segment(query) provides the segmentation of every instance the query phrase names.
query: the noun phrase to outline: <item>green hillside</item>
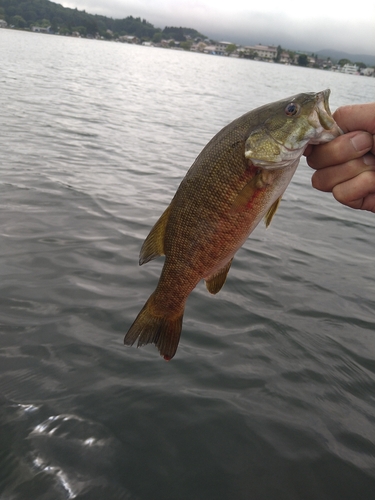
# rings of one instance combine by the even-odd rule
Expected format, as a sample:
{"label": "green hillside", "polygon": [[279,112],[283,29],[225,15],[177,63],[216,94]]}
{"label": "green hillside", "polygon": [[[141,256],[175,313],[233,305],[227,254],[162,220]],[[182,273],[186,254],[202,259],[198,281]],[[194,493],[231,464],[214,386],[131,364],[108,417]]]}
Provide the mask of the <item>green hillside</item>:
{"label": "green hillside", "polygon": [[177,34],[179,41],[184,41],[187,35],[194,37],[205,37],[195,30],[188,28],[181,28],[167,27],[164,31],[155,27],[144,19],[129,16],[123,19],[115,19],[104,16],[90,14],[84,11],[64,7],[48,0],[0,0],[0,19],[4,19],[10,26],[22,29],[30,29],[34,26],[49,28],[52,33],[69,34],[73,32],[78,32],[83,36],[94,37],[98,35],[107,38],[129,35],[133,35],[142,40],[152,40],[155,35],[172,38],[171,34]]}

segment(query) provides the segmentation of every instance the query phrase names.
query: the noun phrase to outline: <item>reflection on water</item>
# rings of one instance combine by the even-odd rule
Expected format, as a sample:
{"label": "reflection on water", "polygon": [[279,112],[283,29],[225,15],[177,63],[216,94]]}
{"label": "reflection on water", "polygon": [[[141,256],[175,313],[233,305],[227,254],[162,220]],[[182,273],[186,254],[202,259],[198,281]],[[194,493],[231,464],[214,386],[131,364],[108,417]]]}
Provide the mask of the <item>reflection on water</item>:
{"label": "reflection on water", "polygon": [[158,259],[138,268],[138,253],[143,240],[172,197],[182,177],[204,145],[225,124],[253,107],[303,91],[332,90],[331,106],[373,100],[375,79],[195,54],[1,30],[0,44],[6,45],[1,72],[0,283],[0,493],[5,498],[18,499],[214,499],[372,499],[375,488],[374,454],[375,384],[374,328],[373,214],[356,213],[310,187],[310,172],[303,160],[268,231],[260,226],[237,254],[222,292],[212,298],[200,284],[188,299],[180,348],[172,363],[164,363],[153,346],[126,349],[122,338],[159,278],[161,263]]}

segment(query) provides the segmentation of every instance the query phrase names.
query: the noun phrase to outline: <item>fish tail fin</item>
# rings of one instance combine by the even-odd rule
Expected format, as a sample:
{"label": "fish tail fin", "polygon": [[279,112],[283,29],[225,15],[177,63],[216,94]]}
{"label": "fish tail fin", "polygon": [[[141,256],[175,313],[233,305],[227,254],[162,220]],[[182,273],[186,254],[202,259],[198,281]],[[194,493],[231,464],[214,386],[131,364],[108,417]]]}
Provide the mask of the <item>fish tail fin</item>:
{"label": "fish tail fin", "polygon": [[167,361],[171,360],[175,354],[178,346],[182,327],[183,312],[179,315],[175,315],[171,316],[156,314],[154,304],[154,295],[151,295],[133,323],[127,333],[124,339],[124,344],[132,346],[138,338],[137,348],[150,343],[154,343],[163,357]]}

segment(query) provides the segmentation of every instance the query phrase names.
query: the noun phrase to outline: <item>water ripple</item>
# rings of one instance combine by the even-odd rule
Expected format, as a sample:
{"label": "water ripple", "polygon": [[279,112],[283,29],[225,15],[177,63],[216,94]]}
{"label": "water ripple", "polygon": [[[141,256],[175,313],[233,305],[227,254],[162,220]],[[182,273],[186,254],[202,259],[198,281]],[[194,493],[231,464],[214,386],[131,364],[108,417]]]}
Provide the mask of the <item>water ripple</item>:
{"label": "water ripple", "polygon": [[375,400],[373,214],[359,213],[339,205],[330,195],[311,189],[311,171],[303,159],[268,231],[261,224],[236,255],[225,286],[218,296],[210,296],[201,282],[187,301],[182,338],[176,358],[169,364],[160,359],[154,346],[126,349],[122,343],[125,332],[156,285],[163,259],[138,267],[138,256],[142,241],[170,201],[183,176],[205,144],[224,125],[253,107],[303,91],[332,88],[331,107],[373,100],[375,80],[303,68],[105,42],[0,30],[0,42],[6,43],[2,61],[1,117],[2,157],[0,184],[0,497],[13,500],[88,499],[224,499],[249,500],[351,499],[372,500],[375,491],[374,448]]}

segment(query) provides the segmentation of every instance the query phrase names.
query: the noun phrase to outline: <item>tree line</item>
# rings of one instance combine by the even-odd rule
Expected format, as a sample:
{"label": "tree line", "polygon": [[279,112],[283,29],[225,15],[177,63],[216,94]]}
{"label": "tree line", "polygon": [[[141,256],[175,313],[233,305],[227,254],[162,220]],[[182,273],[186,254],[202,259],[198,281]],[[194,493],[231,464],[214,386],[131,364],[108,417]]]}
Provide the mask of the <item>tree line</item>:
{"label": "tree line", "polygon": [[190,32],[199,34],[194,30],[187,28],[180,28],[166,27],[163,31],[159,28],[155,28],[151,23],[138,17],[129,16],[122,19],[115,19],[104,16],[91,14],[75,9],[67,8],[47,0],[0,0],[0,19],[4,19],[10,26],[22,29],[30,29],[34,26],[49,28],[52,33],[69,34],[77,32],[84,36],[93,36],[99,35],[109,39],[115,36],[133,35],[140,39],[152,39],[157,33],[164,37],[174,35],[183,41]]}

